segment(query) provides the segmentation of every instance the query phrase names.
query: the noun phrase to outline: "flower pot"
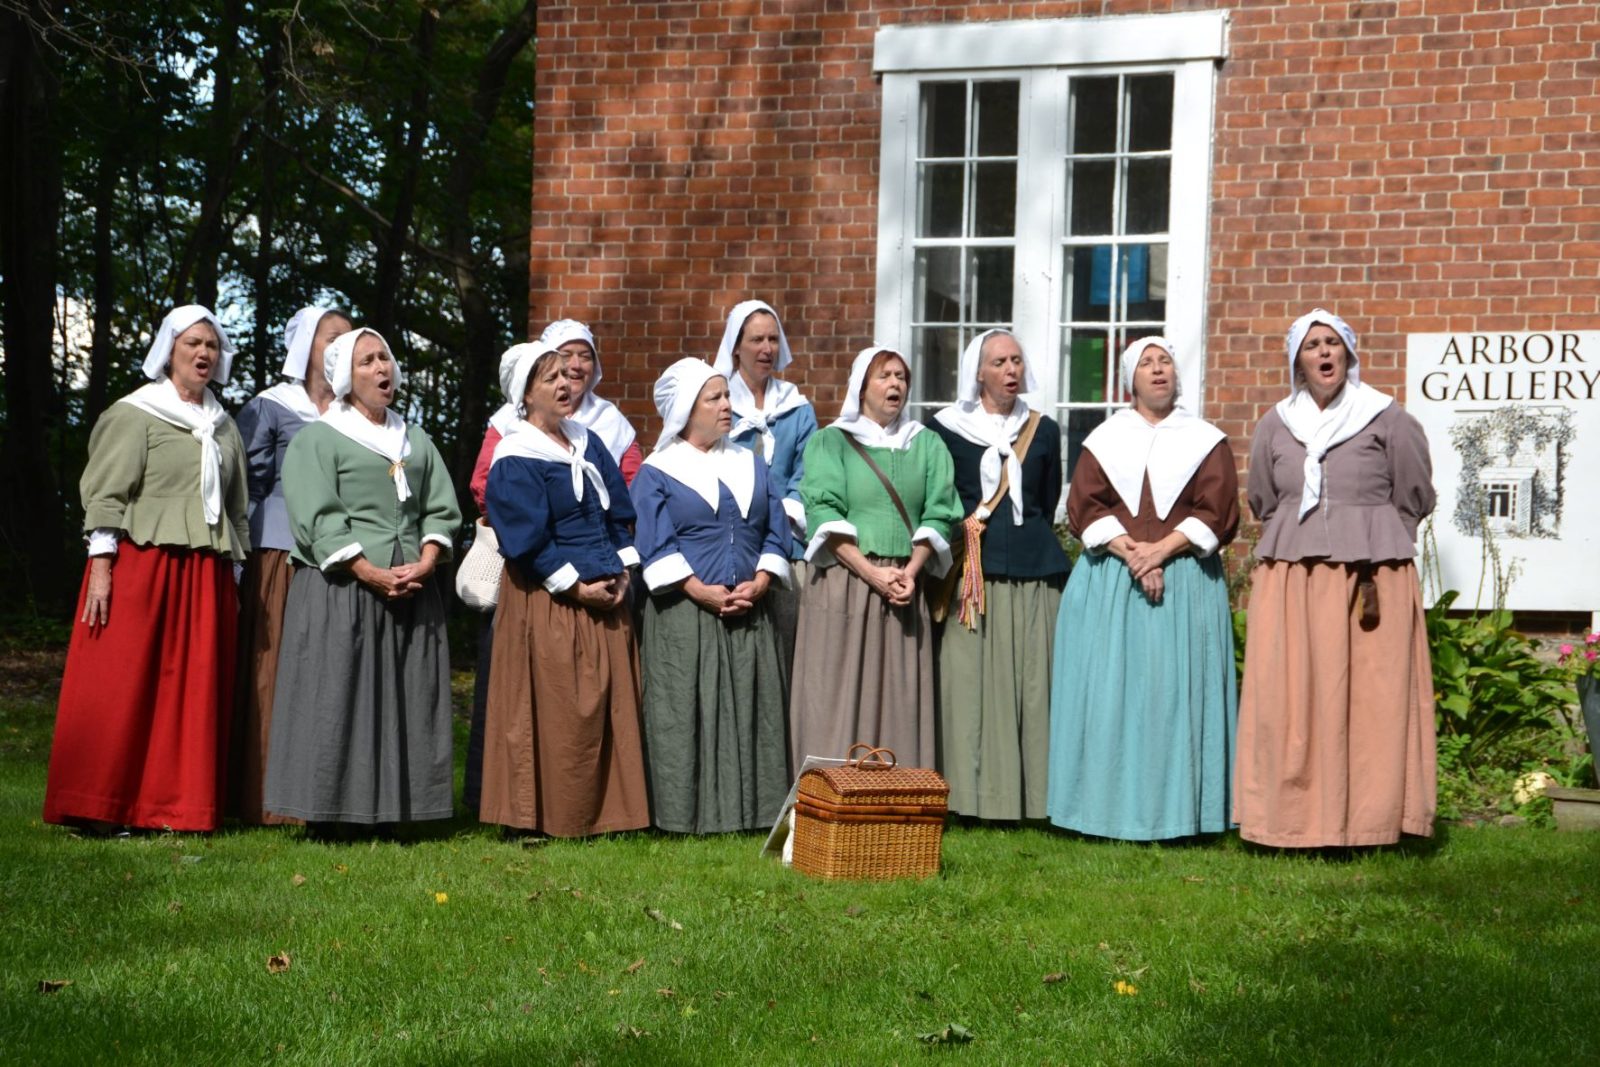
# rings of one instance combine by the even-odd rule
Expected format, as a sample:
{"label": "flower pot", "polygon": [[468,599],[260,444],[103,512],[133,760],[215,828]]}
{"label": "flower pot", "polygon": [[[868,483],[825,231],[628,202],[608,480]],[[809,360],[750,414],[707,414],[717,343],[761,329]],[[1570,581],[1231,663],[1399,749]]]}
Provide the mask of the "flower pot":
{"label": "flower pot", "polygon": [[1582,789],[1551,786],[1544,791],[1552,800],[1558,831],[1600,830],[1600,789]]}
{"label": "flower pot", "polygon": [[1578,678],[1576,686],[1591,754],[1595,755],[1593,771],[1600,785],[1600,679],[1592,675],[1586,675]]}

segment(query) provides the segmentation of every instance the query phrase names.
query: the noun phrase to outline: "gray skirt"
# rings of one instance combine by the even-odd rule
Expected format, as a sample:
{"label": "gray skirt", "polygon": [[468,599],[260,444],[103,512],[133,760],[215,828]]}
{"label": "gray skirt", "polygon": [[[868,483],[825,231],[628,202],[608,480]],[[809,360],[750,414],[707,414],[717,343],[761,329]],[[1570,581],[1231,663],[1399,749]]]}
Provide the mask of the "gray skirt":
{"label": "gray skirt", "polygon": [[790,705],[791,755],[797,768],[805,756],[844,757],[855,741],[893,749],[900,763],[910,768],[935,766],[935,682],[933,670],[933,632],[925,597],[920,590],[907,607],[893,607],[843,565],[810,567],[801,595]]}
{"label": "gray skirt", "polygon": [[308,820],[367,824],[449,818],[453,813],[453,776],[449,666],[444,608],[437,575],[410,598],[388,603],[344,572],[325,574],[316,567],[298,566],[290,584],[279,664],[263,804],[267,810]]}
{"label": "gray skirt", "polygon": [[768,828],[778,815],[789,785],[786,703],[788,674],[782,664],[771,606],[764,599],[746,616],[722,621],[679,592],[650,597],[644,607],[641,643],[645,761],[653,824],[666,831],[687,833],[710,833]]}

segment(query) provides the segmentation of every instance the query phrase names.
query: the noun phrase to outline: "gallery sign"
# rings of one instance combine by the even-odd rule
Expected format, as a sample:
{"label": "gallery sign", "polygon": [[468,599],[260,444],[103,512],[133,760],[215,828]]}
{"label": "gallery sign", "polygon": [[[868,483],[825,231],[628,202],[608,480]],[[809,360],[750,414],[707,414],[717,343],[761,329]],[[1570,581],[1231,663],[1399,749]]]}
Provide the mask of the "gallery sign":
{"label": "gallery sign", "polygon": [[1550,331],[1546,332],[1412,334],[1407,337],[1407,410],[1422,423],[1430,442],[1437,499],[1432,525],[1430,571],[1437,574],[1439,588],[1424,588],[1431,597],[1446,589],[1460,590],[1460,606],[1489,605],[1493,598],[1491,548],[1509,582],[1506,605],[1517,610],[1593,611],[1600,607],[1600,331]]}

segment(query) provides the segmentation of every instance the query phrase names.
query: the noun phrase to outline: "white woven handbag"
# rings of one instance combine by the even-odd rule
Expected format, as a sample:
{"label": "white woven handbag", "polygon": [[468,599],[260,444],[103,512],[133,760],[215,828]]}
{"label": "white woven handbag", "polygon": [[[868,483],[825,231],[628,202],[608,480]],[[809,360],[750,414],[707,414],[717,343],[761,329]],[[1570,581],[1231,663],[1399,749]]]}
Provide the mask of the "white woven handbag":
{"label": "white woven handbag", "polygon": [[472,543],[457,566],[455,578],[455,588],[458,596],[468,607],[481,612],[493,611],[497,603],[499,586],[504,569],[504,560],[499,551],[498,540],[491,526],[480,518],[475,525],[475,535]]}

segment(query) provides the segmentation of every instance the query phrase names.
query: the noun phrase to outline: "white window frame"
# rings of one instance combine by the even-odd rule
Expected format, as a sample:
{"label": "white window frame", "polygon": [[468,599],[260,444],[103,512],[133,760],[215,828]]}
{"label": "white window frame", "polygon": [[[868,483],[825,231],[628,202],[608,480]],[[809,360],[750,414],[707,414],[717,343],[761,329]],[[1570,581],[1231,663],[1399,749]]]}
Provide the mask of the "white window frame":
{"label": "white window frame", "polygon": [[[1183,404],[1203,415],[1207,300],[1206,293],[1217,62],[1227,56],[1228,13],[1215,11],[1136,16],[885,27],[875,37],[874,70],[882,78],[883,100],[875,337],[911,353],[917,187],[918,124],[921,84],[935,80],[1016,78],[1019,82],[1017,204],[1012,328],[1030,358],[1040,389],[1026,397],[1032,406],[1063,418],[1067,407],[1060,379],[1062,272],[1067,271],[1061,239],[1065,226],[1051,226],[1046,234],[1030,222],[1048,211],[1050,220],[1063,219],[1068,128],[1064,120],[1070,77],[1159,72],[1174,74],[1171,200],[1169,210],[1166,334],[1177,351]],[[1034,106],[1044,93],[1053,103]]]}

